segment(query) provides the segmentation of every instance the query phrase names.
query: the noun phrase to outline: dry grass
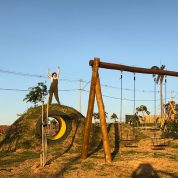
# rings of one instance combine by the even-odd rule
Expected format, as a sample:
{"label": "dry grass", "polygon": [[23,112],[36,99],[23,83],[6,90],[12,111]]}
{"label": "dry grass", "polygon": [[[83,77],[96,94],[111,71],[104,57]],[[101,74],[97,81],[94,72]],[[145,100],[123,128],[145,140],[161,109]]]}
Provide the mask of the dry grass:
{"label": "dry grass", "polygon": [[[111,125],[108,128],[111,149],[112,153],[113,161],[111,164],[105,163],[100,127],[92,127],[91,132],[89,151],[89,155],[88,159],[81,161],[80,157],[82,144],[84,123],[81,122],[76,133],[76,126],[75,124],[70,134],[66,140],[59,144],[57,143],[52,143],[48,144],[48,153],[47,164],[44,168],[40,166],[40,147],[37,146],[31,150],[28,142],[23,142],[24,146],[17,144],[21,146],[14,152],[0,152],[0,177],[9,177],[48,178],[48,177],[55,178],[102,178],[104,177],[109,178],[114,178],[141,177],[145,178],[149,177],[162,178],[169,178],[178,177],[178,140],[170,140],[170,144],[162,150],[153,150],[151,139],[155,132],[157,136],[161,135],[160,131],[153,131],[147,130],[137,131],[138,140],[137,147],[125,147],[124,143],[119,143],[117,138],[118,130],[115,126]],[[131,133],[131,127],[123,125],[123,134]],[[25,133],[25,140],[30,140],[26,137],[29,135]],[[31,132],[34,135],[33,128]],[[20,119],[17,123],[21,123]],[[34,114],[35,112],[29,111]],[[31,114],[27,113],[26,116]],[[19,134],[23,136],[20,132]]]}
{"label": "dry grass", "polygon": [[26,177],[24,176],[33,177],[50,177],[75,178],[85,177],[90,178],[99,177],[97,178],[104,177],[108,178],[133,177],[178,177],[178,140],[171,140],[170,145],[163,150],[152,150],[152,145],[151,141],[149,138],[142,140],[138,143],[138,147],[125,147],[121,144],[118,152],[115,156],[111,164],[106,164],[104,160],[104,156],[103,149],[97,150],[99,151],[93,153],[87,160],[83,161],[80,160],[80,153],[68,152],[60,154],[66,150],[57,145],[51,149],[51,154],[49,151],[48,156],[49,163],[45,168],[39,167],[39,153],[30,152],[10,153],[5,153],[0,155],[0,163],[1,161],[0,170],[0,177]]}

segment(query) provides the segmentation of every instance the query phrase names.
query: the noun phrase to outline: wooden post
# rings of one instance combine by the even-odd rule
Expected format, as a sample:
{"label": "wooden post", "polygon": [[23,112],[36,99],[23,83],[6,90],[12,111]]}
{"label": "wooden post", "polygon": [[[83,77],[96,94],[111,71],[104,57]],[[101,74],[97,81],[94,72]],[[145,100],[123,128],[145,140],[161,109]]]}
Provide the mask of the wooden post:
{"label": "wooden post", "polygon": [[47,126],[45,129],[44,126],[44,118],[45,120],[44,115],[44,95],[42,92],[42,101],[41,99],[42,103],[42,153],[40,155],[40,165],[44,167],[46,165],[47,157],[47,137],[46,132]]}
{"label": "wooden post", "polygon": [[89,141],[90,131],[92,120],[93,113],[94,107],[95,96],[96,84],[97,79],[98,75],[98,68],[100,59],[95,57],[94,62],[92,69],[92,75],[90,89],[89,99],[88,104],[88,108],[87,113],[85,126],[84,131],[84,135],[82,148],[81,159],[83,160],[87,158],[88,148]]}
{"label": "wooden post", "polygon": [[99,75],[98,73],[98,75],[96,85],[96,96],[98,107],[99,112],[100,120],[101,129],[103,138],[103,143],[105,155],[105,161],[109,163],[113,162],[112,161],[111,156],[111,152],[109,144],[109,140],[107,130],[105,115],[105,111],[102,97],[101,90]]}
{"label": "wooden post", "polygon": [[42,153],[41,160],[42,158],[41,162],[42,164],[40,165],[44,167],[45,165],[45,140],[44,125],[44,97],[42,93]]}
{"label": "wooden post", "polygon": [[[173,76],[178,77],[178,72],[176,71],[159,70],[155,69],[151,69],[145,68],[135,67],[123,65],[117,64],[108,63],[104,62],[100,62],[99,65],[100,68],[110,69],[117,70],[132,72],[137,73],[152,74],[156,74],[169,76]],[[89,65],[92,66],[93,66],[93,60],[90,60]]]}

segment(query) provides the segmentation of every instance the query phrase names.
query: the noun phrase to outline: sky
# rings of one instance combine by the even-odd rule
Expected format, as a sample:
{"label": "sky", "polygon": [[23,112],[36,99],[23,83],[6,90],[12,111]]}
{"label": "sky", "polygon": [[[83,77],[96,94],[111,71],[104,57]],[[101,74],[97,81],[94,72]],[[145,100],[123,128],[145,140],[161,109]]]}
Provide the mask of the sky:
{"label": "sky", "polygon": [[[82,86],[86,90],[82,92],[82,108],[81,113],[86,116],[91,75],[92,71],[88,61],[96,57],[100,58],[102,62],[116,63],[125,65],[149,68],[155,66],[166,65],[166,70],[178,71],[178,10],[178,0],[85,0],[52,0],[0,0],[0,109],[0,124],[11,124],[33,104],[24,102],[23,99],[28,92],[22,91],[9,90],[9,89],[28,90],[31,86],[36,86],[38,82],[45,82],[49,88],[50,82],[46,77],[48,68],[53,72],[57,70],[57,66],[60,66],[61,74],[59,82],[59,94],[61,103],[79,110],[79,80],[83,79]],[[121,72],[111,70],[99,69],[101,83],[105,108],[109,115],[116,113],[120,117],[120,99],[121,95],[120,84],[120,78]],[[142,104],[146,105],[153,115],[154,113],[154,86],[152,75],[136,74],[136,107]],[[133,114],[133,89],[134,85],[133,81],[134,73],[123,72],[123,96],[122,119],[127,114]],[[172,96],[176,100],[177,91],[177,77],[167,77],[166,91],[164,96],[169,100]],[[160,107],[159,102],[159,88],[157,85],[157,106],[156,111],[158,112]],[[97,112],[97,108],[95,104],[95,112]]]}

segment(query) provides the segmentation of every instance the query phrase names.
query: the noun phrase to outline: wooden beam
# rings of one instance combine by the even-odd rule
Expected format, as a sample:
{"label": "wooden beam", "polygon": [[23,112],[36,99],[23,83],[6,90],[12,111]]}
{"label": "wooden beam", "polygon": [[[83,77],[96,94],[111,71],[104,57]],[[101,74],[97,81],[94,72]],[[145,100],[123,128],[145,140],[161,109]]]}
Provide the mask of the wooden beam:
{"label": "wooden beam", "polygon": [[83,160],[87,158],[88,149],[89,141],[90,131],[92,120],[93,113],[94,107],[95,96],[96,92],[95,94],[96,85],[98,74],[98,68],[100,59],[99,58],[95,58],[94,63],[92,69],[92,76],[91,80],[90,91],[88,103],[88,107],[86,119],[84,131],[83,143],[82,148],[81,159]]}
{"label": "wooden beam", "polygon": [[[162,70],[156,69],[135,67],[123,65],[110,63],[102,62],[100,62],[99,65],[100,68],[110,69],[117,70],[132,72],[136,73],[151,74],[165,75],[169,76],[173,76],[178,77],[178,72],[174,71]],[[93,60],[90,60],[89,65],[92,66],[93,66]]]}
{"label": "wooden beam", "polygon": [[104,105],[101,92],[101,88],[100,83],[99,74],[98,74],[96,86],[96,96],[98,107],[100,119],[101,131],[102,131],[103,143],[105,155],[105,160],[107,163],[111,163],[112,161],[111,156],[111,152],[109,144],[109,140],[107,130],[105,115],[105,112]]}

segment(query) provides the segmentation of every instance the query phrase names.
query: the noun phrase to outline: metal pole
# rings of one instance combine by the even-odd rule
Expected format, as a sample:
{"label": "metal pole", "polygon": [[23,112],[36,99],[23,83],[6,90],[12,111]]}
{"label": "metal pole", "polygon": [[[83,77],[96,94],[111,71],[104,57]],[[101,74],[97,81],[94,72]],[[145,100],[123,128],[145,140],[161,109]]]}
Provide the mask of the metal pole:
{"label": "metal pole", "polygon": [[79,81],[79,110],[81,114],[81,106],[82,92],[82,84],[83,80],[81,78]]}

